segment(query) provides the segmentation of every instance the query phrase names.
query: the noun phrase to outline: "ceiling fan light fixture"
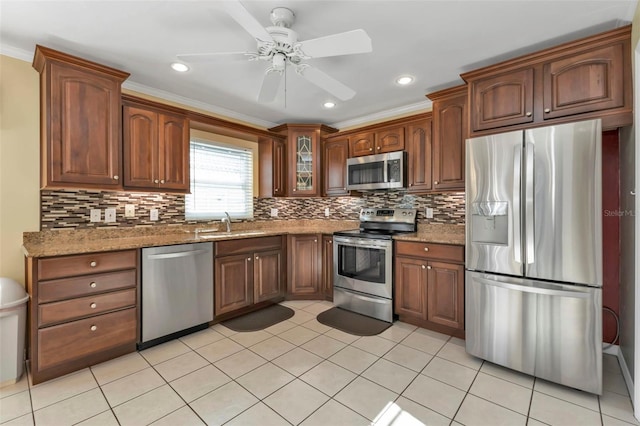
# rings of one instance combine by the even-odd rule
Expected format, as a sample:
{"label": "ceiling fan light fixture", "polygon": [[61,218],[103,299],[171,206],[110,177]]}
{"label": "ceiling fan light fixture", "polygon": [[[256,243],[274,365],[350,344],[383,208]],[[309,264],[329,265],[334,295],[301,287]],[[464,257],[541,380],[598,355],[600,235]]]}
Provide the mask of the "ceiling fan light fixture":
{"label": "ceiling fan light fixture", "polygon": [[415,78],[413,76],[407,75],[402,75],[397,78],[396,81],[397,84],[403,86],[408,85],[414,82]]}
{"label": "ceiling fan light fixture", "polygon": [[189,69],[189,67],[183,63],[175,62],[171,64],[171,68],[175,71],[180,72],[187,72]]}
{"label": "ceiling fan light fixture", "polygon": [[327,109],[331,109],[335,107],[336,106],[335,102],[330,101],[326,101],[328,102],[323,103],[323,107]]}

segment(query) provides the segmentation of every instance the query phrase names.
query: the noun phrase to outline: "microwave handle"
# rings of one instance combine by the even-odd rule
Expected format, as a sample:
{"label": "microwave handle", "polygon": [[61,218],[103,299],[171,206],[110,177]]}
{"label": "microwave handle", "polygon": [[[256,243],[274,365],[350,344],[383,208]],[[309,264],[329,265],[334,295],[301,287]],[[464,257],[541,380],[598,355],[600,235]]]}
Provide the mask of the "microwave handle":
{"label": "microwave handle", "polygon": [[389,181],[389,169],[390,165],[388,161],[386,160],[384,160],[383,175],[383,181],[384,183],[388,183]]}

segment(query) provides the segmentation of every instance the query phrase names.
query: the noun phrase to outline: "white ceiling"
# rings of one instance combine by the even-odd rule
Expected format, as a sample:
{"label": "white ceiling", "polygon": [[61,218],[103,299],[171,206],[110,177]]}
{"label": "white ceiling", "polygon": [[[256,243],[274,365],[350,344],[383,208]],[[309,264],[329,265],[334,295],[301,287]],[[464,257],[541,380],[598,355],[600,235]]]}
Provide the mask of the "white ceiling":
{"label": "white ceiling", "polygon": [[[497,1],[475,0],[351,1],[287,0],[241,1],[247,10],[264,26],[270,26],[269,13],[274,7],[283,6],[295,11],[296,21],[292,27],[301,41],[359,28],[366,30],[372,40],[373,53],[314,59],[307,61],[355,90],[357,96],[331,110],[324,109],[321,104],[333,97],[292,72],[288,72],[286,81],[272,104],[259,104],[256,100],[267,64],[263,62],[227,61],[194,64],[188,73],[178,74],[169,68],[177,54],[255,50],[255,40],[213,1],[60,1],[0,0],[0,53],[31,61],[37,43],[132,73],[124,87],[268,127],[285,122],[321,122],[341,128],[375,119],[426,108],[430,105],[424,96],[428,92],[461,83],[460,73],[546,47],[621,26],[632,20],[638,0],[581,1],[577,0],[507,0]],[[393,82],[396,76],[406,73],[416,76],[414,85],[400,87]]]}

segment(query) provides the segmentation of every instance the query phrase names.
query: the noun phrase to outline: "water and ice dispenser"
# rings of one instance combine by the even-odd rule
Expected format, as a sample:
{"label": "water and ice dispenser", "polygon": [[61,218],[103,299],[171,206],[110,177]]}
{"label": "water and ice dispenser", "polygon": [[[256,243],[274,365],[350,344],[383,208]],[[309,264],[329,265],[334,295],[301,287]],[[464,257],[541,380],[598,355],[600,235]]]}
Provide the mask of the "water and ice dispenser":
{"label": "water and ice dispenser", "polygon": [[508,202],[495,201],[493,202],[480,202],[472,203],[471,208],[471,242],[483,244],[508,245],[508,225],[509,221],[508,208]]}

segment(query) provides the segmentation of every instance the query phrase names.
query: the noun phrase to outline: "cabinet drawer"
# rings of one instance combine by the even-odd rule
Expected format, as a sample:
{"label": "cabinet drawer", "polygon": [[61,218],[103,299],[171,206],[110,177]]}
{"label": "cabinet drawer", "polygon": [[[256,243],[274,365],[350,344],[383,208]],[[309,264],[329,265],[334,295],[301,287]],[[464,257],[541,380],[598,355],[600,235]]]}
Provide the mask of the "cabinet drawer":
{"label": "cabinet drawer", "polygon": [[215,256],[223,256],[242,253],[249,253],[257,251],[272,249],[278,249],[282,247],[282,236],[272,236],[270,237],[266,237],[230,240],[217,242],[215,245]]}
{"label": "cabinet drawer", "polygon": [[68,321],[117,309],[136,305],[136,288],[126,290],[95,295],[57,302],[39,305],[39,325],[44,326],[50,324]]}
{"label": "cabinet drawer", "polygon": [[401,255],[435,259],[447,260],[460,263],[464,262],[464,246],[440,244],[402,241],[396,241],[396,255],[401,256]]}
{"label": "cabinet drawer", "polygon": [[38,366],[39,370],[47,369],[66,362],[81,358],[136,341],[136,309],[132,308],[46,328],[38,330]]}
{"label": "cabinet drawer", "polygon": [[126,251],[107,252],[40,259],[38,262],[38,276],[39,280],[43,280],[82,275],[99,272],[103,272],[133,268],[137,266],[137,250],[128,250]]}
{"label": "cabinet drawer", "polygon": [[42,281],[38,283],[38,303],[43,303],[56,301],[70,298],[83,296],[124,288],[136,286],[136,269],[100,274],[94,274],[70,278],[66,278],[47,281]]}

